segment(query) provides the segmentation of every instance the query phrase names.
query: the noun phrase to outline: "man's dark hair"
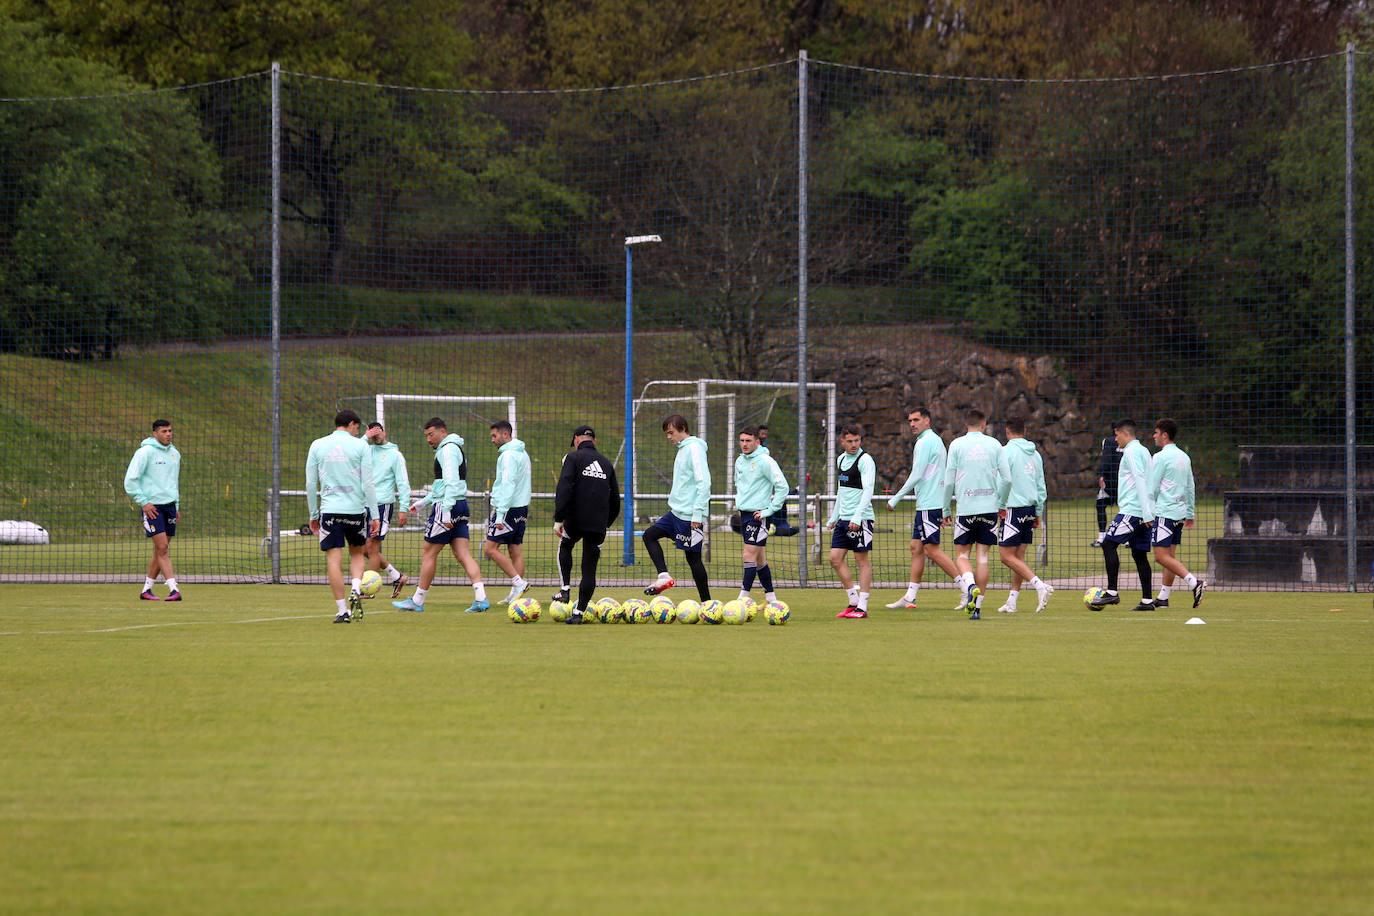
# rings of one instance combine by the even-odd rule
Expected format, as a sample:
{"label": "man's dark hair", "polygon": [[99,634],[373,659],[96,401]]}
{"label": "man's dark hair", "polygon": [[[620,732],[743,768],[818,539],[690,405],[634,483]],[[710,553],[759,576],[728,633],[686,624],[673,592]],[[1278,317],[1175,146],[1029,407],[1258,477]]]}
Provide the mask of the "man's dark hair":
{"label": "man's dark hair", "polygon": [[741,428],[739,432],[740,435],[747,435],[757,439],[759,437],[760,427],[751,425]]}
{"label": "man's dark hair", "polygon": [[496,431],[513,436],[513,428],[509,422],[504,420],[498,420],[490,423],[490,429]]}
{"label": "man's dark hair", "polygon": [[985,414],[982,411],[975,408],[971,408],[965,412],[964,418],[966,425],[970,426],[984,423],[987,419]]}
{"label": "man's dark hair", "polygon": [[436,417],[432,417],[424,423],[423,427],[424,431],[433,428],[438,429],[447,430],[446,422],[442,418]]}
{"label": "man's dark hair", "polygon": [[863,428],[860,424],[854,423],[847,423],[840,427],[840,436],[852,435],[863,436]]}
{"label": "man's dark hair", "polygon": [[162,428],[169,427],[172,425],[170,421],[165,419],[160,418],[154,420],[152,424],[152,430],[155,431]]}
{"label": "man's dark hair", "polygon": [[905,415],[909,419],[912,414],[918,414],[924,419],[931,420],[931,414],[928,408],[923,405],[916,405],[908,408]]}
{"label": "man's dark hair", "polygon": [[361,419],[359,415],[351,409],[345,408],[337,413],[334,420],[336,428],[343,427],[356,423],[361,424]]}
{"label": "man's dark hair", "polygon": [[1137,429],[1135,421],[1129,418],[1124,418],[1114,422],[1113,427],[1114,431],[1123,429],[1128,430],[1133,436]]}
{"label": "man's dark hair", "polygon": [[383,425],[379,422],[373,421],[367,425],[366,429],[369,431],[374,428],[384,429]]}
{"label": "man's dark hair", "polygon": [[1155,429],[1165,433],[1169,438],[1171,442],[1177,440],[1178,426],[1176,421],[1170,418],[1162,418],[1156,422]]}
{"label": "man's dark hair", "polygon": [[668,416],[662,421],[662,428],[665,432],[670,429],[676,430],[684,432],[690,432],[688,422],[683,415],[675,413]]}
{"label": "man's dark hair", "polygon": [[1018,435],[1024,435],[1026,426],[1026,422],[1024,418],[1020,416],[1010,416],[1005,421],[1005,428],[1008,433],[1014,433]]}
{"label": "man's dark hair", "polygon": [[756,427],[760,432],[763,431],[769,430],[768,424],[760,424]]}

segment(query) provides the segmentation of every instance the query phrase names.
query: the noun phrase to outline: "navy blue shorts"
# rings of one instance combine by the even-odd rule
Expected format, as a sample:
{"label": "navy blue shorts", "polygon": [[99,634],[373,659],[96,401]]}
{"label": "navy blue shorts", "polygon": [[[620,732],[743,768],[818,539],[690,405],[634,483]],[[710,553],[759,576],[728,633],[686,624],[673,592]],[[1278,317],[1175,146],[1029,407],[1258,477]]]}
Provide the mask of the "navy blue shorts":
{"label": "navy blue shorts", "polygon": [[489,519],[486,531],[486,540],[499,544],[514,545],[522,544],[527,525],[529,512],[528,507],[509,508],[504,515],[505,529],[498,532],[495,514]]}
{"label": "navy blue shorts", "polygon": [[940,545],[943,516],[943,509],[930,509],[928,510],[917,510],[912,527],[912,540],[919,541],[926,544]]}
{"label": "navy blue shorts", "polygon": [[690,522],[682,519],[670,512],[655,521],[652,527],[656,527],[668,533],[674,538],[675,546],[680,550],[691,553],[702,553],[705,538],[704,529],[693,528]]}
{"label": "navy blue shorts", "polygon": [[848,521],[838,519],[832,534],[831,549],[841,549],[861,553],[870,552],[873,548],[874,520],[865,520],[860,522],[860,528],[856,530],[850,530]]}
{"label": "navy blue shorts", "polygon": [[740,533],[745,545],[756,546],[766,546],[766,541],[769,536],[768,529],[770,517],[766,516],[762,521],[755,519],[753,512],[741,509],[740,518]]}
{"label": "navy blue shorts", "polygon": [[955,519],[955,527],[954,544],[959,545],[979,544],[991,546],[997,544],[997,532],[998,518],[995,513],[970,515],[957,515]]}
{"label": "navy blue shorts", "polygon": [[1117,514],[1105,533],[1104,542],[1128,545],[1131,550],[1148,551],[1150,547],[1151,535],[1151,527],[1150,523],[1138,517],[1128,517],[1121,514]]}
{"label": "navy blue shorts", "polygon": [[1183,537],[1183,531],[1186,521],[1157,518],[1154,521],[1152,546],[1166,548],[1181,545]]}
{"label": "navy blue shorts", "polygon": [[176,536],[176,520],[178,512],[176,503],[154,505],[157,514],[155,518],[150,519],[139,510],[146,537],[152,537],[160,533],[165,533],[169,539]]}
{"label": "navy blue shorts", "polygon": [[449,508],[449,525],[445,526],[441,520],[438,506],[432,504],[426,526],[424,540],[432,544],[448,544],[457,539],[469,539],[469,507],[466,499],[460,499]]}
{"label": "navy blue shorts", "polygon": [[1007,547],[1014,547],[1033,544],[1034,524],[1037,519],[1036,506],[1010,507],[1006,510],[1006,515],[1001,524],[1000,546]]}
{"label": "navy blue shorts", "polygon": [[[371,539],[379,541],[384,540],[389,532],[392,517],[395,513],[395,504],[383,504],[378,507],[380,526],[379,533]],[[370,524],[371,518],[370,513],[368,513],[368,521]]]}
{"label": "navy blue shorts", "polygon": [[319,542],[322,551],[342,548],[346,546],[355,547],[365,546],[367,539],[366,513],[352,514],[337,514],[325,513],[320,516]]}

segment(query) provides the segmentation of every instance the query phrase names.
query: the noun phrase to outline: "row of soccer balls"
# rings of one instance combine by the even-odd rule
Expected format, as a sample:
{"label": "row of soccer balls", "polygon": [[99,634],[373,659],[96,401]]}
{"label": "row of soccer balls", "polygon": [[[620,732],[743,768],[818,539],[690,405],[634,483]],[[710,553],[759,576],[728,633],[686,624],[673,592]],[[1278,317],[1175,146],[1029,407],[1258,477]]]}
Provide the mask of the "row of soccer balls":
{"label": "row of soccer balls", "polygon": [[[761,605],[749,598],[733,600],[724,603],[714,600],[703,602],[685,600],[677,604],[665,596],[658,596],[648,601],[633,598],[622,603],[611,597],[604,597],[593,602],[585,613],[585,618],[601,623],[650,623],[669,624],[675,622],[686,624],[696,623],[741,625],[753,621],[761,610],[769,625],[784,626],[790,618],[790,609],[785,602],[779,601]],[[508,606],[508,617],[515,623],[536,623],[541,615],[541,605],[535,598],[520,598]],[[549,617],[556,622],[566,622],[573,611],[573,605],[555,600],[549,607]]]}

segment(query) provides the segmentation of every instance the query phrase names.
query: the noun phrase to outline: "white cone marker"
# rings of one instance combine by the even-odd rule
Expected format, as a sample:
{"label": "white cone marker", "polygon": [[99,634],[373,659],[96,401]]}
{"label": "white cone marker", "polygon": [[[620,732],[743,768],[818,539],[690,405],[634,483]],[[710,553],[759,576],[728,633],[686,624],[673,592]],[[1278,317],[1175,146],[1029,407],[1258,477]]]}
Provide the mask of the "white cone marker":
{"label": "white cone marker", "polygon": [[1185,625],[1205,625],[1206,622],[1202,619],[1198,617],[1193,617],[1185,621]]}

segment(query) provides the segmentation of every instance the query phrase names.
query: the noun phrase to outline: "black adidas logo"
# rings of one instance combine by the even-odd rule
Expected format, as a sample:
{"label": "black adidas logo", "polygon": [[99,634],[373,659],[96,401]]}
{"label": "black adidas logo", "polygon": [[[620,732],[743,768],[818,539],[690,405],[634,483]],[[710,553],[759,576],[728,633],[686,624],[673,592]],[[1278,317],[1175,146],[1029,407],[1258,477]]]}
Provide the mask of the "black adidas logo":
{"label": "black adidas logo", "polygon": [[594,462],[585,467],[582,476],[606,480],[608,476],[601,468],[599,462]]}

